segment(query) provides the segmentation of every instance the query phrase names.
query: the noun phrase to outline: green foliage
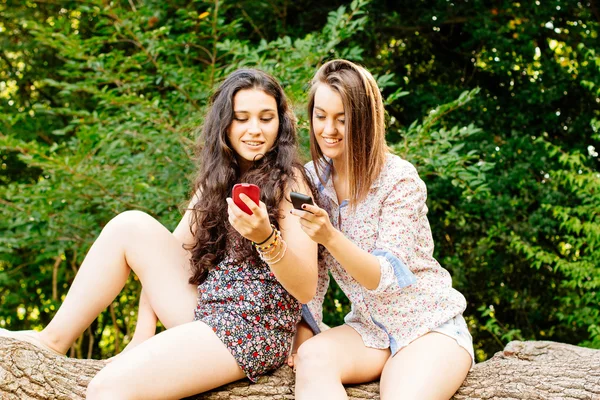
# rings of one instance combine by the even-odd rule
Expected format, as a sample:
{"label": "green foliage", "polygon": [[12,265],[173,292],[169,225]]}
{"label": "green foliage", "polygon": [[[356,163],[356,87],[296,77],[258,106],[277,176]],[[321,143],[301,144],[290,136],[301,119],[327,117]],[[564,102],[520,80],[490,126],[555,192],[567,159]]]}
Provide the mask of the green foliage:
{"label": "green foliage", "polygon": [[[409,2],[314,0],[174,1],[53,1],[16,3],[0,0],[0,324],[14,329],[44,326],[57,310],[88,248],[107,221],[119,212],[134,208],[149,212],[172,230],[180,216],[179,206],[185,204],[194,170],[193,148],[209,94],[222,78],[238,67],[259,66],[279,78],[296,108],[305,156],[307,152],[306,90],[317,65],[334,56],[362,62],[376,77],[385,97],[389,129],[387,138],[392,150],[415,164],[428,187],[430,218],[438,261],[453,274],[454,285],[468,298],[467,320],[474,335],[478,358],[482,361],[513,339],[548,339],[600,348],[599,214],[600,68],[597,15],[582,3],[553,1],[537,2]],[[108,356],[131,337],[140,287],[134,276],[122,293],[73,349],[76,355]],[[325,321],[338,325],[350,306],[334,283],[325,303]]]}
{"label": "green foliage", "polygon": [[[416,141],[403,134],[420,115],[450,101],[465,91],[481,88],[479,95],[463,108],[439,121],[446,131],[473,124],[479,131],[465,137],[459,143],[481,169],[469,176],[476,189],[471,194],[455,180],[466,174],[473,165],[466,163],[464,172],[427,178],[432,229],[435,238],[437,259],[453,274],[455,286],[466,295],[469,305],[467,316],[476,344],[478,358],[483,359],[501,349],[508,340],[519,338],[553,340],[599,347],[598,334],[598,223],[598,127],[599,103],[598,14],[582,2],[472,2],[464,3],[440,0],[403,7],[377,1],[370,10],[370,28],[366,28],[364,60],[375,69],[404,78],[403,87],[412,94],[389,105],[388,112],[394,117],[390,140],[401,146],[403,141]],[[420,172],[429,174],[431,162],[415,160]],[[419,149],[410,148],[405,154],[410,160]]]}
{"label": "green foliage", "polygon": [[[217,82],[234,69],[245,66],[257,66],[275,74],[282,80],[291,98],[298,102],[304,101],[306,85],[314,71],[314,67],[327,56],[347,56],[361,53],[355,46],[333,49],[362,26],[361,9],[366,3],[357,1],[347,10],[343,7],[332,13],[324,29],[300,38],[281,37],[275,40],[254,43],[239,38],[240,20],[225,17],[233,6],[216,1],[198,3],[176,8],[158,3],[138,7],[101,3],[72,4],[70,8],[40,5],[2,8],[3,26],[14,25],[6,31],[4,53],[7,59],[14,58],[23,71],[7,69],[1,79],[20,90],[4,93],[0,146],[5,164],[14,162],[27,168],[26,179],[9,169],[3,174],[0,251],[0,275],[2,300],[0,324],[14,329],[45,325],[57,309],[87,250],[105,223],[118,213],[133,208],[148,212],[173,229],[179,217],[178,206],[185,204],[194,170],[192,150],[208,97]],[[131,336],[139,286],[133,278],[108,312],[99,318],[90,332],[99,348],[87,348],[85,342],[76,348],[78,355],[108,356]],[[41,52],[53,61],[53,67],[47,74],[36,56]],[[31,91],[22,90],[29,83]]]}

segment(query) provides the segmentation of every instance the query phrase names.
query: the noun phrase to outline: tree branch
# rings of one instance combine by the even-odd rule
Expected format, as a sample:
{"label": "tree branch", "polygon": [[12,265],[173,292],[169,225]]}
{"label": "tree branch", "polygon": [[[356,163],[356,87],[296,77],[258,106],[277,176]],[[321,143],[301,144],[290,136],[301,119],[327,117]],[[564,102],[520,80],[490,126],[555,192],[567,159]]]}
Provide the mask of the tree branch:
{"label": "tree branch", "polygon": [[[508,344],[504,350],[485,362],[475,365],[460,388],[454,396],[454,400],[501,398],[507,400],[559,398],[565,400],[598,399],[600,392],[600,351],[561,343],[541,341],[522,342],[516,341]],[[27,343],[0,337],[0,397],[4,400],[55,399],[59,398],[84,399],[86,388],[92,378],[105,364],[106,360],[87,360],[64,358],[45,353]],[[254,385],[245,379],[226,385],[209,392],[191,397],[186,400],[226,400],[243,399],[262,400],[294,398],[294,377],[290,367],[285,366],[262,378]],[[345,386],[349,400],[370,399],[379,399],[379,383],[373,382],[366,384]]]}

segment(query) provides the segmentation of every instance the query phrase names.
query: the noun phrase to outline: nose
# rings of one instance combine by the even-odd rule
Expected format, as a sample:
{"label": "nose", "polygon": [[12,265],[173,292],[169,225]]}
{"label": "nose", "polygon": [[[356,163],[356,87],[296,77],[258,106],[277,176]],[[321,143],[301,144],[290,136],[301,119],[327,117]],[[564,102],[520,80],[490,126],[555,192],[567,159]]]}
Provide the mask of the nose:
{"label": "nose", "polygon": [[248,129],[248,133],[250,134],[257,135],[261,133],[262,131],[260,127],[260,123],[258,119],[256,118],[252,118],[250,121],[250,123]]}
{"label": "nose", "polygon": [[323,130],[323,134],[326,135],[332,135],[336,133],[336,129],[334,120],[330,118],[327,118],[326,122],[325,120],[325,125]]}

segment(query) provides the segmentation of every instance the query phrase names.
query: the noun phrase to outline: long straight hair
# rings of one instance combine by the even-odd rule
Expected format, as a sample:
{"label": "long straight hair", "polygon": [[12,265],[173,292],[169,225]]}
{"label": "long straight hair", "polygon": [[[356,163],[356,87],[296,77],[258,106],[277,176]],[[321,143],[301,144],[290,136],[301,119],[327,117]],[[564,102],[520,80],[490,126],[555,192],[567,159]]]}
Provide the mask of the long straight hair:
{"label": "long straight hair", "polygon": [[[189,283],[200,284],[205,280],[209,269],[219,263],[228,254],[240,260],[255,256],[251,243],[243,238],[228,222],[227,205],[225,200],[230,194],[234,184],[241,182],[257,184],[261,189],[261,199],[267,207],[271,223],[278,227],[279,205],[284,197],[286,188],[295,182],[295,175],[299,172],[308,183],[305,171],[298,158],[298,148],[296,130],[296,120],[281,86],[273,77],[263,71],[252,69],[241,69],[232,73],[225,79],[212,96],[196,151],[199,157],[200,166],[192,193],[200,193],[200,200],[194,205],[190,230],[194,231],[195,242],[191,249],[192,273]],[[278,135],[271,149],[259,159],[243,174],[227,134],[234,115],[233,105],[234,97],[239,91],[249,89],[261,90],[275,99],[279,120]]]}
{"label": "long straight hair", "polygon": [[321,172],[327,161],[315,138],[313,123],[314,104],[316,91],[319,85],[325,84],[340,95],[344,107],[345,121],[345,135],[344,139],[345,147],[344,157],[349,186],[350,205],[354,208],[361,201],[365,199],[372,185],[378,177],[384,165],[388,149],[385,139],[385,128],[384,107],[380,91],[374,78],[365,68],[346,60],[333,60],[324,64],[316,73],[312,81],[308,105],[308,114],[310,122],[310,150],[317,174],[321,180],[323,176]]}

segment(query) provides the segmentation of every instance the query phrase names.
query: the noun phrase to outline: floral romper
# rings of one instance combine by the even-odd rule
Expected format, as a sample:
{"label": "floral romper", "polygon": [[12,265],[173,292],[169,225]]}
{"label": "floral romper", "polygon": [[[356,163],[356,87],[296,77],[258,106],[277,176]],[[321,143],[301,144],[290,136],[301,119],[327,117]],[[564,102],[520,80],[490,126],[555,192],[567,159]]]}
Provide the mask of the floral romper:
{"label": "floral romper", "polygon": [[254,382],[262,375],[281,366],[286,360],[297,324],[301,316],[301,305],[293,296],[289,294],[277,280],[267,264],[255,256],[242,261],[236,260],[228,255],[218,265],[210,270],[206,280],[198,286],[198,303],[195,312],[195,320],[200,320],[210,326],[220,339],[225,344],[249,379]]}

